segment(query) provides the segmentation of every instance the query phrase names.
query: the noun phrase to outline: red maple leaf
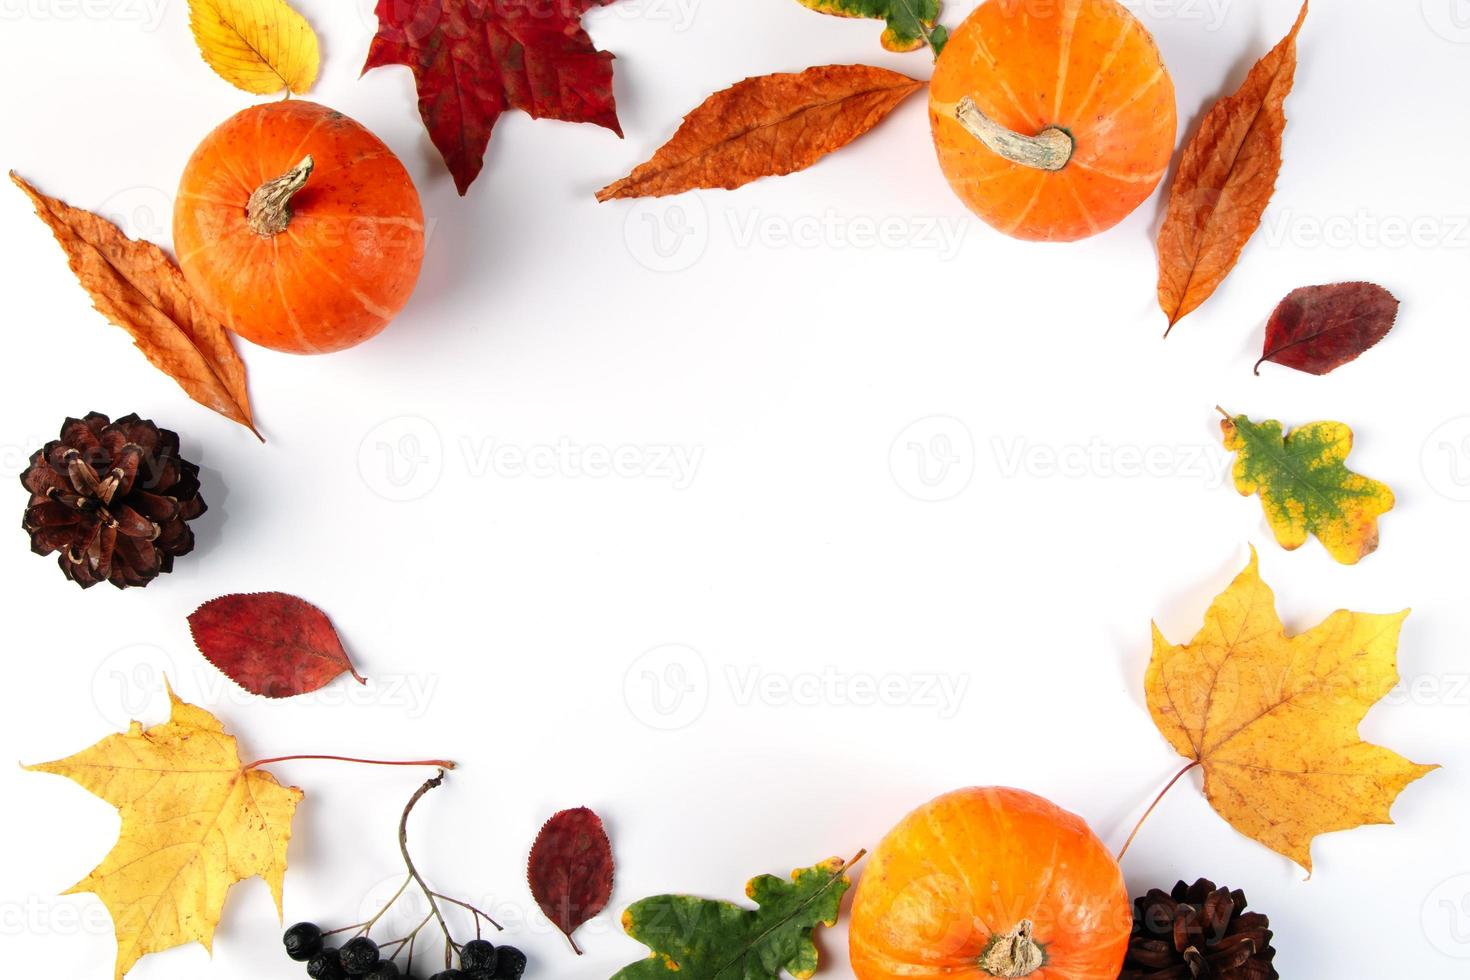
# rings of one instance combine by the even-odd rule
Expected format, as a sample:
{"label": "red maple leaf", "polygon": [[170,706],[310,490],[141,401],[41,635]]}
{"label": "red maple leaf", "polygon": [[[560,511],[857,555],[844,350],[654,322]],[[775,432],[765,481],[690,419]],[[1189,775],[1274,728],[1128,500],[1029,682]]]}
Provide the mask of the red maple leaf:
{"label": "red maple leaf", "polygon": [[595,123],[622,135],[614,100],[611,53],[596,50],[580,21],[589,9],[608,4],[614,0],[377,0],[379,28],[371,44],[364,70],[395,64],[407,66],[415,73],[421,114],[433,142],[440,151],[462,196],[480,172],[492,129],[505,108],[520,108],[533,117]]}

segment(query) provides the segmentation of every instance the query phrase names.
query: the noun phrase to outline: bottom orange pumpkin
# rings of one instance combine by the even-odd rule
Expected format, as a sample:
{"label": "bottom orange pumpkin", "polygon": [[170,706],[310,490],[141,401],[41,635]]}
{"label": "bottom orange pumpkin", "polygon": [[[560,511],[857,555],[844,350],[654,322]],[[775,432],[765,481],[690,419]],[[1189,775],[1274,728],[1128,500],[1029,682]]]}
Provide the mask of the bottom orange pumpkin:
{"label": "bottom orange pumpkin", "polygon": [[908,815],[888,834],[870,858],[857,889],[850,922],[850,963],[859,980],[971,977],[1030,978],[1034,980],[1117,980],[1133,921],[1123,876],[1115,859],[1082,819],[1033,794],[1007,788],[970,788],[939,797]]}

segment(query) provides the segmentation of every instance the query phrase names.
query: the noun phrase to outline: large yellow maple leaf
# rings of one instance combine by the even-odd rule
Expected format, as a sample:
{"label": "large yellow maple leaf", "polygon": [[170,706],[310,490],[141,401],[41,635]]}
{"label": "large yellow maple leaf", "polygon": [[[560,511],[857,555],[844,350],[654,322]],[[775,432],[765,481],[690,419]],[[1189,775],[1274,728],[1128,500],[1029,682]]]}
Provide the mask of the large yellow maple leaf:
{"label": "large yellow maple leaf", "polygon": [[26,768],[66,776],[117,808],[123,821],[117,843],[98,867],[66,893],[95,892],[112,915],[118,947],[115,976],[120,979],[143,955],[197,941],[210,949],[229,886],[258,874],[268,882],[280,913],[287,850],[295,808],[305,794],[295,787],[283,787],[266,771],[241,766],[236,741],[209,712],[180,700],[170,688],[171,716],[167,722],[146,730],[135,721],[127,733],[110,736],[70,758]]}
{"label": "large yellow maple leaf", "polygon": [[1391,823],[1390,807],[1404,787],[1438,767],[1415,764],[1387,749],[1362,741],[1356,729],[1368,710],[1397,684],[1396,650],[1400,628],[1409,611],[1384,615],[1337,611],[1308,632],[1288,637],[1276,611],[1273,593],[1260,577],[1254,549],[1248,566],[1211,605],[1201,631],[1185,646],[1172,645],[1154,626],[1152,658],[1145,681],[1147,701],[1155,724],[1177,751],[1203,768],[1206,795],[1214,809],[1239,831],[1311,870],[1310,842],[1319,834],[1371,824]]}

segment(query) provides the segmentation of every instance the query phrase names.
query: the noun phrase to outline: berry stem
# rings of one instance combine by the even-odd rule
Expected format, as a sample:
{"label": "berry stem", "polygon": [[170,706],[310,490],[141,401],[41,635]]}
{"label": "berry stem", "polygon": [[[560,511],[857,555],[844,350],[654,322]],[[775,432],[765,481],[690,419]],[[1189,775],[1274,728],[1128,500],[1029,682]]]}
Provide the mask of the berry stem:
{"label": "berry stem", "polygon": [[1198,761],[1193,761],[1178,772],[1158,794],[1136,824],[1117,856],[1119,863],[1125,857],[1142,827],[1163,799],[1176,784],[1188,773],[1202,764]]}
{"label": "berry stem", "polygon": [[377,760],[335,755],[304,754],[300,755],[290,755],[258,760],[243,767],[246,771],[267,765],[285,762],[307,760],[347,762],[357,764],[384,766],[413,766],[434,767],[444,770],[452,770],[456,768],[455,762],[445,760],[417,760],[409,761]]}
{"label": "berry stem", "polygon": [[384,904],[382,908],[365,923],[361,926],[360,935],[369,935],[372,928],[406,891],[413,880],[411,877],[406,877],[403,883],[389,900]]}
{"label": "berry stem", "polygon": [[432,897],[452,904],[471,912],[477,917],[476,922],[481,917],[498,931],[504,931],[502,926],[491,916],[470,904],[440,893],[435,892]]}
{"label": "berry stem", "polygon": [[415,806],[427,793],[441,785],[447,774],[441,770],[437,775],[423,784],[411,797],[402,814],[399,830],[400,850],[409,874],[423,892],[429,905],[432,917],[437,919],[446,941],[445,957],[447,970],[451,960],[451,950],[455,948],[455,943],[437,903],[435,893],[431,890],[418,871],[409,853],[407,828],[410,815]]}

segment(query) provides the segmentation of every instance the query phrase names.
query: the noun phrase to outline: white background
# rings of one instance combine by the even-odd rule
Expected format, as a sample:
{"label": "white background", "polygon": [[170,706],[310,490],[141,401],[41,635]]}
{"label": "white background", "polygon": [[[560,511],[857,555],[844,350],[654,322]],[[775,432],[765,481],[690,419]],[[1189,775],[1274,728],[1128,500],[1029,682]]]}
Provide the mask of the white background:
{"label": "white background", "polygon": [[[928,58],[882,52],[875,23],[822,17],[789,0],[626,0],[586,18],[595,42],[614,53],[624,142],[599,128],[503,117],[483,176],[462,201],[422,130],[407,69],[358,74],[374,27],[370,0],[298,0],[323,39],[323,76],[311,97],[350,113],[398,151],[421,189],[430,231],[424,276],[406,313],[375,342],[328,358],[296,358],[245,346],[264,445],[191,402],[95,313],[20,192],[0,191],[6,338],[0,369],[0,444],[15,526],[0,554],[8,629],[0,757],[32,763],[71,754],[135,718],[162,720],[161,678],[220,716],[252,758],[298,752],[454,757],[464,765],[416,814],[416,856],[441,890],[494,907],[547,980],[600,980],[644,953],[615,924],[624,904],[662,890],[739,899],[746,878],[872,847],[903,813],[937,793],[968,784],[1022,785],[1084,815],[1113,847],[1180,763],[1153,728],[1140,695],[1152,619],[1181,643],[1256,546],[1289,628],[1305,629],[1337,607],[1386,612],[1413,606],[1399,650],[1407,685],[1368,715],[1364,735],[1443,769],[1407,789],[1386,826],[1320,838],[1313,878],[1226,826],[1190,776],[1158,810],[1124,865],[1133,892],[1203,875],[1242,889],[1273,919],[1284,977],[1461,977],[1470,965],[1470,612],[1463,542],[1470,527],[1470,393],[1466,393],[1470,9],[1463,0],[1317,0],[1305,30],[1280,186],[1264,227],[1223,289],[1165,343],[1154,295],[1158,195],[1115,231],[1081,244],[1043,247],[1004,239],[966,214],[935,167],[921,96],[868,136],[804,174],[655,203],[596,205],[592,192],[648,156],[705,95],[747,75],[859,60],[927,76]],[[199,62],[179,0],[0,0],[0,159],[48,191],[166,244],[174,184],[190,151],[212,126],[251,102]],[[25,547],[17,473],[66,415],[138,412],[176,430],[206,474],[199,550],[147,591],[78,590]],[[107,978],[115,949],[107,914],[92,896],[54,897],[89,871],[115,840],[115,812],[68,781],[0,765],[0,928],[12,974]],[[1353,568],[1334,564],[1316,541],[1288,554],[1272,542],[1258,506],[1225,484],[1215,404],[1293,424],[1340,418],[1358,433],[1352,465],[1396,489],[1379,552]],[[275,771],[308,791],[291,847],[286,920],[356,921],[398,881],[394,823],[424,772],[296,763]],[[371,684],[270,704],[234,690],[194,652],[184,617],[216,594],[293,591],[329,611]],[[1289,28],[1296,5],[1275,0],[1139,0],[1177,84],[1182,134]],[[1293,287],[1356,278],[1378,280],[1404,300],[1399,326],[1380,347],[1325,379],[1253,365],[1269,310]],[[523,859],[541,820],[578,803],[606,816],[620,865],[613,907],[584,930],[581,961],[529,906]],[[252,880],[231,891],[211,961],[198,945],[144,959],[133,978],[292,976],[266,887]],[[842,928],[822,936],[826,976],[848,977]],[[845,685],[889,680],[900,703],[866,704]],[[623,475],[599,475],[594,453],[629,446]]]}

